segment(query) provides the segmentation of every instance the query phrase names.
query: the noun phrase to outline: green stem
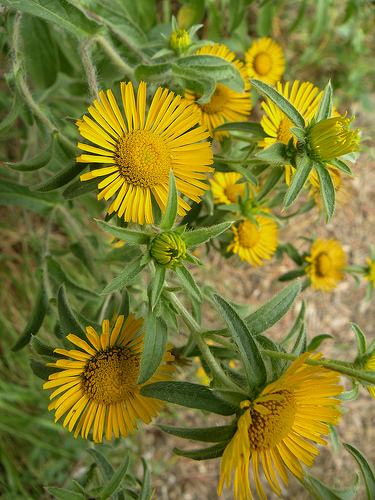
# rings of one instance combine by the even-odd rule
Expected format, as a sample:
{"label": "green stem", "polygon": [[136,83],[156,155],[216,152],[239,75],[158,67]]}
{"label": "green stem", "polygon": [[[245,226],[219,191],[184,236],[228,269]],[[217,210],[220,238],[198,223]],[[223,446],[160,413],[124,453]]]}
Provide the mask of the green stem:
{"label": "green stem", "polygon": [[97,72],[95,67],[91,59],[89,52],[89,45],[93,42],[98,41],[99,37],[97,34],[88,38],[81,44],[80,49],[80,53],[85,70],[87,78],[88,84],[91,94],[94,99],[99,99],[99,92],[97,80]]}
{"label": "green stem", "polygon": [[221,383],[226,387],[237,392],[243,392],[225,373],[217,362],[202,335],[203,331],[199,324],[194,319],[178,299],[174,293],[168,293],[167,297],[172,303],[175,308],[178,312],[181,318],[188,328],[210,369],[220,383]]}
{"label": "green stem", "polygon": [[217,162],[222,163],[243,164],[248,165],[267,164],[263,161],[258,159],[248,159],[244,158],[240,159],[236,158],[226,158],[215,155],[214,156],[214,161]]}
{"label": "green stem", "polygon": [[297,476],[295,476],[297,479],[303,486],[311,495],[315,500],[321,500],[321,497],[316,495],[318,494],[317,493],[310,484],[305,478],[300,478]]}
{"label": "green stem", "polygon": [[234,344],[221,338],[211,333],[207,333],[209,334],[204,334],[204,337],[208,339],[212,340],[222,345],[222,346],[230,348],[230,349],[234,349]]}
{"label": "green stem", "polygon": [[121,71],[130,78],[132,78],[134,73],[134,69],[130,66],[121,58],[117,52],[107,40],[101,35],[97,40],[103,49],[111,59],[114,65]]}

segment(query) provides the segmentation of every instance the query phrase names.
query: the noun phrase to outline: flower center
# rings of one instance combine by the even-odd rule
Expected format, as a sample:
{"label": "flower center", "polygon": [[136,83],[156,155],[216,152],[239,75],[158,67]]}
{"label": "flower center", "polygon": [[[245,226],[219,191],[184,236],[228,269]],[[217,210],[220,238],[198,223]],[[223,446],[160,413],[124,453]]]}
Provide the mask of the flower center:
{"label": "flower center", "polygon": [[332,268],[332,263],[330,258],[329,255],[323,252],[318,255],[316,261],[316,274],[320,277],[326,277],[329,273]]}
{"label": "flower center", "polygon": [[224,192],[225,196],[233,203],[237,203],[238,201],[238,197],[237,195],[243,196],[244,194],[244,190],[245,184],[243,183],[241,184],[235,184],[229,185],[225,187]]}
{"label": "flower center", "polygon": [[123,401],[127,399],[135,392],[137,379],[139,374],[139,361],[130,349],[114,346],[102,352],[100,352],[87,362],[82,375],[82,387],[84,391],[90,398],[96,402],[106,405]]}
{"label": "flower center", "polygon": [[240,223],[237,229],[238,233],[239,243],[240,246],[246,248],[252,248],[259,242],[261,233],[259,229],[250,221],[245,221]]}
{"label": "flower center", "polygon": [[[211,97],[210,102],[205,104],[198,104],[204,113],[209,114],[215,114],[221,112],[228,102],[228,88],[218,83],[214,92]],[[198,100],[202,95],[197,95]]]}
{"label": "flower center", "polygon": [[292,122],[286,117],[285,117],[281,120],[277,133],[277,141],[287,145],[289,141],[292,136],[292,133],[291,133],[289,128],[293,126]]}
{"label": "flower center", "polygon": [[126,181],[134,186],[149,187],[154,185],[168,183],[169,174],[171,167],[171,154],[164,140],[157,134],[150,131],[142,130],[136,130],[128,133],[119,139],[115,153],[115,160],[121,174]]}
{"label": "flower center", "polygon": [[251,425],[248,429],[248,433],[251,450],[260,452],[269,450],[281,442],[290,431],[293,424],[296,412],[296,403],[293,394],[285,390],[274,393],[284,397],[259,403],[267,410],[261,413],[254,408],[250,408],[251,421]]}
{"label": "flower center", "polygon": [[253,65],[255,70],[259,75],[263,76],[268,74],[272,68],[273,62],[271,56],[267,53],[263,52],[254,57]]}

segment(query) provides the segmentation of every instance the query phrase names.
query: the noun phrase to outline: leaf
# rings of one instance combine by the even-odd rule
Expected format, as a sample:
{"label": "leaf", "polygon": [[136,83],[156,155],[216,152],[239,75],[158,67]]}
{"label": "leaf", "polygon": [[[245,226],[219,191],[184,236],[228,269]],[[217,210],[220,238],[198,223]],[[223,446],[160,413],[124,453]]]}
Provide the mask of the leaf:
{"label": "leaf", "polygon": [[10,181],[6,179],[2,179],[0,183],[0,193],[1,203],[4,205],[18,206],[20,205],[30,210],[37,212],[43,216],[47,216],[51,211],[60,201],[60,196],[53,194],[34,193],[30,191],[29,187]]}
{"label": "leaf", "polygon": [[290,164],[290,159],[287,154],[287,146],[282,143],[277,142],[257,153],[256,156],[262,161],[267,162],[271,164],[278,165]]}
{"label": "leaf", "polygon": [[12,125],[19,115],[22,109],[22,106],[23,102],[17,91],[16,91],[14,95],[14,97],[11,109],[9,113],[5,119],[1,122],[0,127],[0,132],[1,134],[5,134]]}
{"label": "leaf", "polygon": [[261,93],[267,97],[271,101],[287,116],[296,127],[303,128],[305,127],[305,121],[303,117],[295,107],[280,93],[272,87],[261,81],[260,80],[250,79],[251,84]]}
{"label": "leaf", "polygon": [[36,337],[34,336],[32,339],[32,345],[35,350],[39,355],[51,357],[56,359],[60,359],[61,355],[54,352],[55,348],[49,346],[45,344]]}
{"label": "leaf", "polygon": [[327,334],[321,334],[314,337],[313,338],[308,345],[306,349],[306,351],[313,351],[319,348],[322,343],[327,339],[333,339],[335,338],[331,335]]}
{"label": "leaf", "polygon": [[122,297],[120,305],[118,311],[117,316],[118,318],[121,314],[122,315],[124,316],[124,320],[126,320],[129,315],[130,309],[130,299],[129,294],[126,288],[124,288],[122,292]]}
{"label": "leaf", "polygon": [[325,165],[322,163],[317,162],[315,165],[315,169],[317,173],[319,181],[320,191],[322,198],[326,214],[326,224],[330,221],[333,215],[335,207],[335,189],[333,181],[329,172]]}
{"label": "leaf", "polygon": [[86,498],[83,494],[68,490],[60,488],[54,487],[45,487],[46,491],[53,496],[59,500],[83,500]]}
{"label": "leaf", "polygon": [[3,3],[14,9],[39,17],[68,31],[82,41],[88,37],[97,34],[102,28],[96,21],[88,19],[81,10],[65,0],[3,0]]}
{"label": "leaf", "polygon": [[358,348],[358,353],[359,355],[363,355],[365,353],[366,349],[366,338],[365,336],[359,327],[354,323],[350,323],[350,325],[354,332],[356,336]]}
{"label": "leaf", "polygon": [[98,179],[92,179],[84,182],[77,180],[71,184],[63,191],[62,195],[65,200],[71,200],[75,198],[92,192],[97,191],[98,185]]}
{"label": "leaf", "polygon": [[304,322],[302,322],[301,325],[299,333],[295,343],[291,351],[291,354],[298,356],[307,351],[306,346],[306,327]]}
{"label": "leaf", "polygon": [[348,165],[343,161],[337,158],[335,158],[329,160],[329,163],[334,166],[338,169],[347,174],[352,176],[354,175],[352,171]]}
{"label": "leaf", "polygon": [[277,167],[273,167],[271,171],[267,177],[265,182],[262,187],[261,191],[259,193],[256,198],[256,201],[261,201],[275,186],[283,175],[284,170],[285,169]]}
{"label": "leaf", "polygon": [[194,298],[200,302],[202,301],[202,296],[200,290],[195,282],[194,278],[188,270],[183,264],[179,266],[174,266],[173,270],[184,287]]}
{"label": "leaf", "polygon": [[135,244],[148,244],[150,239],[150,235],[139,231],[135,231],[124,228],[118,227],[107,223],[97,219],[94,219],[100,228],[106,232],[128,243]]}
{"label": "leaf", "polygon": [[101,293],[101,295],[106,295],[115,291],[129,284],[144,268],[148,264],[141,265],[140,262],[142,258],[142,254],[134,260],[127,266],[123,269],[110,284],[105,287]]}
{"label": "leaf", "polygon": [[224,124],[220,125],[214,129],[214,132],[219,131],[236,131],[248,133],[263,139],[267,135],[260,123],[252,122],[229,122]]}
{"label": "leaf", "polygon": [[158,265],[156,265],[155,268],[155,272],[152,290],[151,294],[150,303],[151,309],[155,309],[154,308],[158,300],[163,289],[164,284],[166,275],[166,268]]}
{"label": "leaf", "polygon": [[266,367],[259,348],[251,332],[232,306],[217,294],[213,294],[212,297],[218,309],[228,326],[232,337],[238,348],[243,362],[250,389],[265,384],[267,377]]}
{"label": "leaf", "polygon": [[88,449],[89,452],[93,457],[96,463],[100,470],[104,480],[106,482],[110,481],[113,476],[115,472],[113,468],[106,459],[101,453],[94,449]]}
{"label": "leaf", "polygon": [[293,176],[289,187],[287,191],[285,196],[283,209],[289,208],[297,198],[302,190],[308,178],[313,167],[314,163],[306,154],[302,159],[295,172]]}
{"label": "leaf", "polygon": [[175,454],[181,456],[195,460],[207,460],[221,457],[226,447],[230,443],[228,442],[219,443],[209,447],[200,449],[190,450],[183,450],[178,448],[174,448],[173,451]]}
{"label": "leaf", "polygon": [[167,402],[176,404],[190,408],[193,408],[214,413],[221,415],[231,415],[235,413],[236,409],[216,397],[210,388],[198,384],[187,382],[161,381],[144,385],[140,391],[141,395],[148,397],[155,398]]}
{"label": "leaf", "polygon": [[171,75],[174,81],[182,87],[190,90],[201,96],[199,99],[199,104],[205,104],[210,102],[211,97],[214,92],[216,88],[216,83],[215,79],[207,75],[205,75],[200,72],[190,68],[184,68],[177,66],[173,66],[173,71]]}
{"label": "leaf", "polygon": [[161,363],[166,350],[168,337],[168,331],[167,326],[163,318],[159,317],[150,309],[149,309],[147,318],[144,343],[141,361],[140,372],[137,383],[139,385],[143,384],[151,378],[157,370]]}
{"label": "leaf", "polygon": [[232,221],[228,222],[223,222],[219,224],[209,227],[199,229],[184,233],[182,237],[187,247],[193,247],[204,243],[210,239],[215,237],[221,234],[225,231],[229,229],[233,223]]}
{"label": "leaf", "polygon": [[75,317],[67,301],[64,285],[61,285],[58,292],[57,299],[57,305],[59,317],[60,325],[66,337],[69,334],[73,334],[82,339],[86,341],[86,335],[83,329]]}
{"label": "leaf", "polygon": [[233,163],[230,165],[231,169],[239,173],[249,182],[253,185],[253,186],[258,187],[258,182],[256,177],[246,168],[238,164]]}
{"label": "leaf", "polygon": [[316,116],[316,123],[326,119],[330,118],[332,114],[333,104],[333,88],[330,80],[326,86],[319,104],[319,107]]}
{"label": "leaf", "polygon": [[102,489],[98,497],[98,500],[105,500],[115,493],[124,477],[128,468],[129,464],[129,453],[126,451],[126,455],[123,461],[117,470],[112,476],[108,482]]}
{"label": "leaf", "polygon": [[48,273],[59,283],[65,283],[66,286],[72,289],[76,292],[82,295],[82,294],[92,296],[97,296],[97,294],[94,290],[82,287],[78,285],[69,279],[59,262],[50,255],[46,255],[45,259],[47,266]]}
{"label": "leaf", "polygon": [[368,498],[368,500],[371,500],[375,498],[375,477],[374,473],[366,459],[359,451],[351,445],[347,443],[342,443],[346,450],[354,457],[358,464],[364,477],[365,481]]}
{"label": "leaf", "polygon": [[4,162],[11,169],[23,172],[24,171],[34,171],[39,169],[43,167],[48,164],[52,157],[54,141],[53,138],[49,143],[46,149],[41,154],[36,157],[32,159],[23,161],[16,163]]}
{"label": "leaf", "polygon": [[27,324],[16,343],[11,347],[11,351],[17,351],[21,349],[26,346],[30,342],[31,336],[37,334],[43,322],[46,313],[48,308],[48,298],[44,283],[43,276],[43,271],[41,268],[38,272],[38,280],[39,284],[35,302],[34,306],[32,310],[30,318]]}
{"label": "leaf", "polygon": [[166,231],[171,230],[175,222],[177,216],[178,206],[178,197],[176,184],[174,175],[172,170],[170,170],[169,177],[169,186],[168,199],[166,208],[162,222],[160,228],[161,229]]}
{"label": "leaf", "polygon": [[146,80],[149,82],[155,81],[157,82],[161,80],[162,78],[166,79],[171,73],[171,69],[172,67],[171,63],[165,62],[166,63],[153,64],[147,65],[141,64],[136,67],[134,71],[134,77],[138,80]]}
{"label": "leaf", "polygon": [[139,500],[150,500],[151,496],[151,484],[150,473],[149,468],[146,461],[143,457],[141,457],[142,463],[144,469],[144,473],[143,477],[142,486],[140,494]]}
{"label": "leaf", "polygon": [[205,442],[220,442],[230,440],[236,432],[236,426],[232,425],[198,428],[182,428],[165,425],[159,425],[156,426],[164,432],[181,438]]}
{"label": "leaf", "polygon": [[35,376],[43,380],[48,380],[50,375],[57,372],[61,372],[61,369],[59,368],[47,366],[43,363],[32,358],[30,360],[30,367]]}
{"label": "leaf", "polygon": [[37,185],[31,186],[30,189],[31,191],[40,192],[47,192],[55,190],[67,184],[80,174],[86,167],[86,165],[81,163],[77,163],[73,159],[68,166],[64,169],[59,172],[54,176],[51,177],[46,181]]}
{"label": "leaf", "polygon": [[356,476],[356,481],[352,487],[340,490],[332,488],[322,482],[309,474],[307,474],[308,479],[322,500],[352,500],[355,496],[358,489],[360,483],[358,473]]}

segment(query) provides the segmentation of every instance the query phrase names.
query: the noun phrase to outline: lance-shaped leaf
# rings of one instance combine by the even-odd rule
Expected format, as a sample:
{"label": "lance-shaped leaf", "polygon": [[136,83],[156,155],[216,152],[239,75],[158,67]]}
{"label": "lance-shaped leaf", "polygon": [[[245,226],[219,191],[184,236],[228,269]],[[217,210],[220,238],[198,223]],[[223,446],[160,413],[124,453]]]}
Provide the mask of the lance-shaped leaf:
{"label": "lance-shaped leaf", "polygon": [[122,292],[122,296],[120,306],[118,310],[117,317],[123,314],[125,321],[129,315],[130,309],[130,299],[129,294],[126,288],[124,288]]}
{"label": "lance-shaped leaf", "polygon": [[74,315],[67,301],[64,285],[61,285],[58,292],[57,299],[57,305],[59,317],[60,325],[66,337],[69,334],[73,334],[84,340],[87,338],[83,329]]}
{"label": "lance-shaped leaf", "polygon": [[353,486],[345,489],[340,489],[332,488],[322,482],[309,474],[307,475],[309,482],[313,485],[314,489],[322,500],[352,500],[355,496],[359,486],[360,482],[358,474],[357,475],[356,480]]}
{"label": "lance-shaped leaf", "polygon": [[105,500],[111,497],[116,491],[120,485],[121,482],[125,476],[127,470],[129,465],[129,453],[126,451],[126,455],[123,461],[117,470],[112,476],[108,482],[102,489],[98,497],[98,500]]}
{"label": "lance-shaped leaf", "polygon": [[306,351],[313,351],[319,348],[320,346],[325,340],[329,339],[333,339],[335,338],[331,335],[327,334],[323,334],[313,337],[312,339],[308,345],[306,349]]}
{"label": "lance-shaped leaf", "polygon": [[225,403],[216,396],[210,388],[198,384],[187,382],[165,381],[158,382],[147,384],[140,389],[140,393],[144,396],[158,399],[167,402],[176,404],[187,407],[201,410],[222,415],[232,415],[236,412],[236,408]]}
{"label": "lance-shaped leaf", "polygon": [[182,265],[174,267],[174,271],[181,283],[186,289],[194,298],[200,302],[202,301],[202,296],[200,290],[197,285],[193,277],[186,267],[182,263]]}
{"label": "lance-shaped leaf", "polygon": [[168,199],[166,208],[164,216],[160,228],[166,231],[171,230],[175,222],[177,216],[178,206],[178,197],[176,184],[174,175],[172,170],[170,170],[169,179],[169,188]]}
{"label": "lance-shaped leaf", "polygon": [[125,228],[118,227],[100,220],[95,219],[99,227],[106,232],[128,243],[135,244],[148,244],[150,237],[150,235],[139,231],[135,231]]}
{"label": "lance-shaped leaf", "polygon": [[163,318],[157,317],[150,307],[147,318],[144,343],[139,376],[137,383],[139,385],[144,383],[152,377],[161,363],[167,347],[167,326]]}
{"label": "lance-shaped leaf", "polygon": [[256,154],[257,158],[261,160],[271,164],[278,165],[290,164],[290,159],[287,154],[287,146],[282,143],[277,142]]}
{"label": "lance-shaped leaf", "polygon": [[86,496],[81,493],[76,492],[69,490],[64,489],[55,487],[45,487],[46,491],[51,495],[58,500],[85,500]]}
{"label": "lance-shaped leaf", "polygon": [[168,434],[187,439],[204,442],[210,442],[214,443],[219,442],[230,440],[236,432],[236,426],[232,425],[210,427],[198,428],[181,428],[172,426],[164,425],[158,425],[159,429]]}
{"label": "lance-shaped leaf", "polygon": [[55,348],[47,345],[45,344],[36,337],[34,336],[32,339],[32,345],[35,350],[39,355],[51,357],[56,359],[60,359],[61,357],[60,355],[54,352]]}
{"label": "lance-shaped leaf", "polygon": [[243,362],[250,388],[261,386],[266,382],[267,376],[266,367],[257,343],[249,329],[244,322],[239,316],[233,307],[221,297],[213,293],[213,299],[221,314],[227,324],[233,339],[237,346]]}
{"label": "lance-shaped leaf", "polygon": [[64,190],[62,194],[63,198],[67,200],[71,200],[75,198],[98,190],[98,180],[95,178],[84,182],[78,180],[72,183]]}
{"label": "lance-shaped leaf", "polygon": [[366,349],[366,338],[365,336],[359,327],[354,323],[350,323],[350,325],[354,332],[356,336],[358,348],[358,353],[359,355],[363,355],[365,353]]}
{"label": "lance-shaped leaf", "polygon": [[52,277],[59,283],[64,283],[67,287],[72,289],[81,294],[87,295],[91,295],[97,296],[97,293],[91,289],[85,288],[78,285],[69,279],[59,262],[49,255],[48,254],[45,258],[47,264],[47,268],[50,275]]}
{"label": "lance-shaped leaf", "polygon": [[53,151],[53,147],[54,141],[52,139],[46,149],[39,155],[32,159],[23,161],[16,163],[4,162],[7,166],[14,170],[21,171],[34,171],[39,169],[45,166],[51,160]]}
{"label": "lance-shaped leaf", "polygon": [[291,351],[291,355],[292,354],[299,356],[303,353],[306,352],[306,344],[307,346],[306,339],[306,327],[304,321],[301,325],[299,333],[294,345]]}
{"label": "lance-shaped leaf", "polygon": [[48,306],[48,299],[43,278],[43,270],[39,269],[37,277],[39,284],[38,289],[34,306],[32,310],[30,318],[27,324],[16,343],[12,346],[11,350],[16,351],[20,350],[28,344],[32,336],[37,334],[43,322]]}
{"label": "lance-shaped leaf", "polygon": [[250,182],[253,186],[258,187],[258,182],[256,177],[246,168],[238,164],[232,163],[231,165],[231,169],[241,174],[246,180]]}
{"label": "lance-shaped leaf", "polygon": [[338,169],[347,174],[352,176],[354,175],[352,171],[348,165],[343,161],[337,158],[335,158],[329,160],[329,163],[334,166]]}
{"label": "lance-shaped leaf", "polygon": [[261,200],[268,195],[268,194],[275,186],[283,175],[284,169],[279,167],[274,167],[269,174],[261,190],[257,196],[255,201],[259,201]]}
{"label": "lance-shaped leaf", "polygon": [[263,139],[267,135],[263,128],[259,123],[251,122],[230,122],[220,125],[214,129],[214,132],[219,131],[236,131],[248,133]]}
{"label": "lance-shaped leaf", "polygon": [[216,80],[208,75],[201,74],[203,73],[190,68],[184,68],[174,65],[172,74],[174,79],[179,83],[181,87],[186,88],[196,93],[202,95],[198,101],[201,105],[209,102],[214,91],[216,87]]}
{"label": "lance-shaped leaf", "polygon": [[59,368],[47,366],[43,363],[32,358],[30,360],[30,367],[32,371],[36,376],[42,380],[48,380],[50,375],[57,372],[61,371]]}
{"label": "lance-shaped leaf", "polygon": [[31,191],[42,192],[49,192],[57,189],[67,184],[71,181],[78,175],[86,168],[86,164],[78,163],[73,159],[68,166],[57,174],[51,177],[46,181],[37,185],[31,186],[30,189]]}
{"label": "lance-shaped leaf", "polygon": [[354,457],[358,464],[364,477],[365,481],[368,498],[368,500],[371,500],[375,498],[375,476],[373,471],[365,457],[354,447],[347,443],[343,443],[343,445],[348,452]]}
{"label": "lance-shaped leaf", "polygon": [[288,189],[285,196],[283,209],[285,209],[291,206],[294,201],[296,200],[303,188],[308,178],[313,167],[314,163],[306,154],[302,159],[295,172],[293,176],[292,180]]}
{"label": "lance-shaped leaf", "polygon": [[261,93],[274,103],[291,121],[296,127],[305,128],[305,121],[303,117],[297,109],[280,93],[274,88],[259,80],[250,79],[251,84]]}
{"label": "lance-shaped leaf", "polygon": [[206,241],[219,235],[225,231],[230,228],[233,223],[232,221],[228,221],[230,222],[225,222],[209,227],[195,230],[185,233],[182,237],[187,247],[191,247],[199,245],[206,242]]}
{"label": "lance-shaped leaf", "polygon": [[13,101],[11,109],[9,113],[5,119],[1,122],[0,127],[0,133],[3,134],[11,127],[19,115],[22,109],[23,103],[22,97],[19,94],[17,90],[16,92]]}
{"label": "lance-shaped leaf", "polygon": [[151,496],[151,481],[149,468],[146,461],[142,456],[141,458],[144,471],[142,485],[139,500],[150,500]]}
{"label": "lance-shaped leaf", "polygon": [[113,468],[107,460],[101,453],[94,449],[89,449],[88,451],[93,457],[102,475],[105,482],[108,482],[113,476],[115,472]]}
{"label": "lance-shaped leaf", "polygon": [[206,448],[191,450],[183,450],[178,448],[174,448],[173,451],[176,455],[182,456],[188,458],[199,461],[202,460],[207,460],[221,457],[226,447],[229,443],[229,441],[225,441]]}
{"label": "lance-shaped leaf", "polygon": [[330,221],[333,215],[335,207],[335,189],[333,181],[329,172],[325,165],[323,163],[317,162],[315,165],[315,169],[317,173],[320,187],[320,191],[322,198],[326,214],[326,224]]}
{"label": "lance-shaped leaf", "polygon": [[111,283],[105,287],[101,294],[102,295],[106,295],[115,291],[129,284],[144,268],[148,264],[142,264],[141,266],[142,255],[133,261],[121,271]]}
{"label": "lance-shaped leaf", "polygon": [[326,86],[319,104],[319,107],[316,116],[316,122],[330,118],[332,114],[333,104],[333,88],[330,80]]}
{"label": "lance-shaped leaf", "polygon": [[164,284],[166,275],[166,268],[158,265],[156,265],[155,270],[155,272],[153,284],[150,301],[151,309],[155,309],[154,308],[158,300],[163,289]]}

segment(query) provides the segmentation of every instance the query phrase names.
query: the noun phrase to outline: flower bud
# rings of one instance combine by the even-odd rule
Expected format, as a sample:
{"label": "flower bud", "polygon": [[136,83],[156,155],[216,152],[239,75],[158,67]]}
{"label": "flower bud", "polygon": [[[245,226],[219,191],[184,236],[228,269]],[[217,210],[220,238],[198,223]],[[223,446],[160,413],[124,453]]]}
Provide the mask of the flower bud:
{"label": "flower bud", "polygon": [[165,232],[156,236],[152,241],[150,247],[150,254],[156,263],[164,267],[169,268],[182,265],[182,259],[186,257],[186,245],[182,239],[178,234],[171,232]]}

